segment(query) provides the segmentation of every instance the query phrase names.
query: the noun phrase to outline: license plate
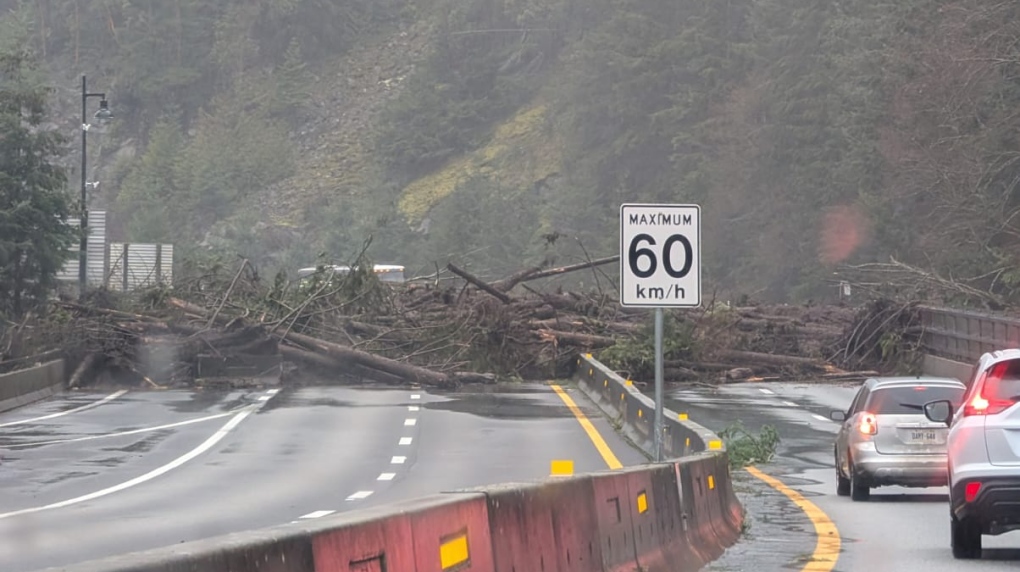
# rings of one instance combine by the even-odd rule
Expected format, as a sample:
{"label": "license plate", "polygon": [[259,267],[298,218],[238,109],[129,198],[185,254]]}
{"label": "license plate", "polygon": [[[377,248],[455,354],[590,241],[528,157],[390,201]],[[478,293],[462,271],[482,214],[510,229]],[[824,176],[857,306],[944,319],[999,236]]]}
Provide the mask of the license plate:
{"label": "license plate", "polygon": [[910,440],[914,443],[929,443],[933,444],[938,442],[938,436],[936,430],[910,430]]}

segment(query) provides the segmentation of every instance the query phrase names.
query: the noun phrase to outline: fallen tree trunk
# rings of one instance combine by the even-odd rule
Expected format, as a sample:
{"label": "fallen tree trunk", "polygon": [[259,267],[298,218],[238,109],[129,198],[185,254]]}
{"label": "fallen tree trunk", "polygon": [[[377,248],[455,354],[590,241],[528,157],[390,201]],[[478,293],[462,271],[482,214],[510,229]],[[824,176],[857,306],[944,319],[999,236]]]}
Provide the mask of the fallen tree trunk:
{"label": "fallen tree trunk", "polygon": [[72,389],[80,387],[86,376],[90,374],[103,358],[102,354],[98,352],[92,352],[85,356],[73,373],[68,383],[68,387]]}
{"label": "fallen tree trunk", "polygon": [[291,332],[284,337],[279,334],[273,334],[281,339],[286,339],[300,344],[310,349],[323,353],[343,362],[360,365],[411,381],[428,385],[443,387],[454,387],[457,383],[447,375],[416,366],[318,339],[302,334]]}
{"label": "fallen tree trunk", "polygon": [[548,329],[540,329],[536,333],[541,339],[549,341],[564,342],[589,348],[601,348],[611,346],[615,344],[615,340],[610,337],[561,331]]}
{"label": "fallen tree trunk", "polygon": [[761,363],[779,366],[804,366],[823,369],[823,364],[817,359],[777,354],[769,354],[754,352],[735,350],[722,350],[716,353],[724,359],[734,360],[745,363],[749,362],[756,363]]}
{"label": "fallen tree trunk", "polygon": [[509,296],[467,272],[461,269],[452,263],[448,263],[447,268],[452,272],[463,278],[470,283],[489,294],[497,298],[505,304],[511,304],[511,299]]}

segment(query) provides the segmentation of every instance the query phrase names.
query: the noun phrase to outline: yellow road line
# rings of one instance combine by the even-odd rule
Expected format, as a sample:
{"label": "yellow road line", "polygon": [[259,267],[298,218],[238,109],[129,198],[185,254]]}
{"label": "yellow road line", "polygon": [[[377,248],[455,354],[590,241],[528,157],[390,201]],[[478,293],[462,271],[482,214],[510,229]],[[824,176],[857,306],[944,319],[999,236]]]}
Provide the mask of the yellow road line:
{"label": "yellow road line", "polygon": [[839,556],[841,545],[841,541],[837,527],[825,512],[798,492],[775,478],[764,473],[752,466],[745,468],[749,473],[785,495],[806,514],[814,526],[817,538],[816,546],[810,561],[800,570],[810,572],[830,572],[835,566]]}
{"label": "yellow road line", "polygon": [[551,387],[559,396],[575,416],[588,436],[607,464],[610,469],[617,469],[622,468],[622,464],[611,450],[608,445],[592,424],[568,394],[558,385],[552,384]]}

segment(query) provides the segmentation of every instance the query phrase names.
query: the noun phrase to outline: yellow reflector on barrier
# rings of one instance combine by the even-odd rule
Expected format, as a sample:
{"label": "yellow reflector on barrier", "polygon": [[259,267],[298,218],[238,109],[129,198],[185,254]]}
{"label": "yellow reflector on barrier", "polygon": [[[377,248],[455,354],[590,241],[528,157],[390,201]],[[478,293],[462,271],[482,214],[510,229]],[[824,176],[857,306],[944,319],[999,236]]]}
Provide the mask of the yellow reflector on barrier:
{"label": "yellow reflector on barrier", "polygon": [[631,386],[633,385],[633,381],[629,379],[628,378],[625,382],[626,387],[627,386]]}
{"label": "yellow reflector on barrier", "polygon": [[721,450],[723,444],[721,440],[711,440],[708,444],[708,448],[711,450]]}
{"label": "yellow reflector on barrier", "polygon": [[625,394],[623,393],[621,393],[620,398],[620,399],[622,402],[625,398]]}
{"label": "yellow reflector on barrier", "polygon": [[591,357],[592,359],[592,355],[591,353],[587,353],[586,352],[585,357],[590,359]]}
{"label": "yellow reflector on barrier", "polygon": [[604,380],[604,387],[608,387],[608,380]]}
{"label": "yellow reflector on barrier", "polygon": [[645,513],[648,509],[648,505],[647,498],[646,494],[642,492],[637,497],[637,508],[639,513]]}
{"label": "yellow reflector on barrier", "polygon": [[685,441],[685,445],[686,447],[690,447],[690,439],[688,436]]}
{"label": "yellow reflector on barrier", "polygon": [[713,490],[715,487],[714,479],[713,475],[708,475],[707,481],[709,490]]}
{"label": "yellow reflector on barrier", "polygon": [[589,370],[589,374],[587,375],[592,376],[593,374],[593,370],[591,367]]}
{"label": "yellow reflector on barrier", "polygon": [[466,533],[462,533],[440,542],[440,558],[442,570],[445,570],[461,564],[469,560],[469,549],[467,535]]}
{"label": "yellow reflector on barrier", "polygon": [[688,414],[686,413],[679,413],[678,416],[679,420],[688,420]]}
{"label": "yellow reflector on barrier", "polygon": [[638,409],[638,416],[640,419],[643,415],[643,410]]}
{"label": "yellow reflector on barrier", "polygon": [[569,476],[573,475],[574,465],[572,460],[553,460],[551,463],[551,476]]}

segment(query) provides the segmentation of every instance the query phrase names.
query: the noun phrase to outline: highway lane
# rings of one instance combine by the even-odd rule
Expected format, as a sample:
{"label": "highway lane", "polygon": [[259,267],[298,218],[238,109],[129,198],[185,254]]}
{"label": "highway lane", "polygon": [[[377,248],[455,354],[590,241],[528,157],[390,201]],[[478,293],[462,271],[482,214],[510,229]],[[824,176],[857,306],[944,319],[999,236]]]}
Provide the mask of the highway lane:
{"label": "highway lane", "polygon": [[[691,419],[718,432],[739,418],[747,428],[756,432],[765,424],[776,426],[782,439],[776,461],[759,467],[801,493],[825,512],[838,527],[842,541],[842,551],[834,569],[841,571],[869,570],[874,572],[912,570],[931,572],[967,570],[1015,570],[1020,559],[1020,532],[984,538],[985,549],[982,561],[959,561],[952,557],[949,545],[949,514],[945,487],[923,489],[888,487],[873,489],[871,501],[861,503],[837,496],[833,460],[833,440],[839,425],[828,418],[830,410],[847,408],[858,386],[850,384],[836,385],[806,383],[747,383],[708,388],[669,391],[666,407],[689,413]],[[756,539],[752,538],[727,554],[712,570],[759,570],[761,556],[777,551],[776,544],[767,538]],[[783,507],[757,505],[751,495],[761,494],[765,486],[759,483],[756,490],[744,490],[745,504],[764,512],[775,511],[780,518],[789,520],[792,503],[782,502]],[[797,569],[797,557],[812,551],[802,542],[789,550],[790,559],[783,568]],[[791,538],[799,530],[812,528],[805,517],[790,529]],[[770,514],[753,515],[758,522],[768,522]]]}
{"label": "highway lane", "polygon": [[[495,393],[437,393],[405,389],[382,390],[345,387],[307,387],[268,394],[265,390],[223,393],[179,391],[129,393],[88,409],[27,423],[21,421],[75,408],[110,394],[71,394],[0,416],[0,570],[21,572],[309,518],[460,488],[547,476],[552,459],[573,459],[577,472],[606,469],[607,464],[572,414],[548,385],[523,384]],[[623,465],[641,463],[646,458],[617,436],[591,403],[574,389],[570,393],[588,414]],[[43,510],[37,508],[77,498],[77,503]]]}

